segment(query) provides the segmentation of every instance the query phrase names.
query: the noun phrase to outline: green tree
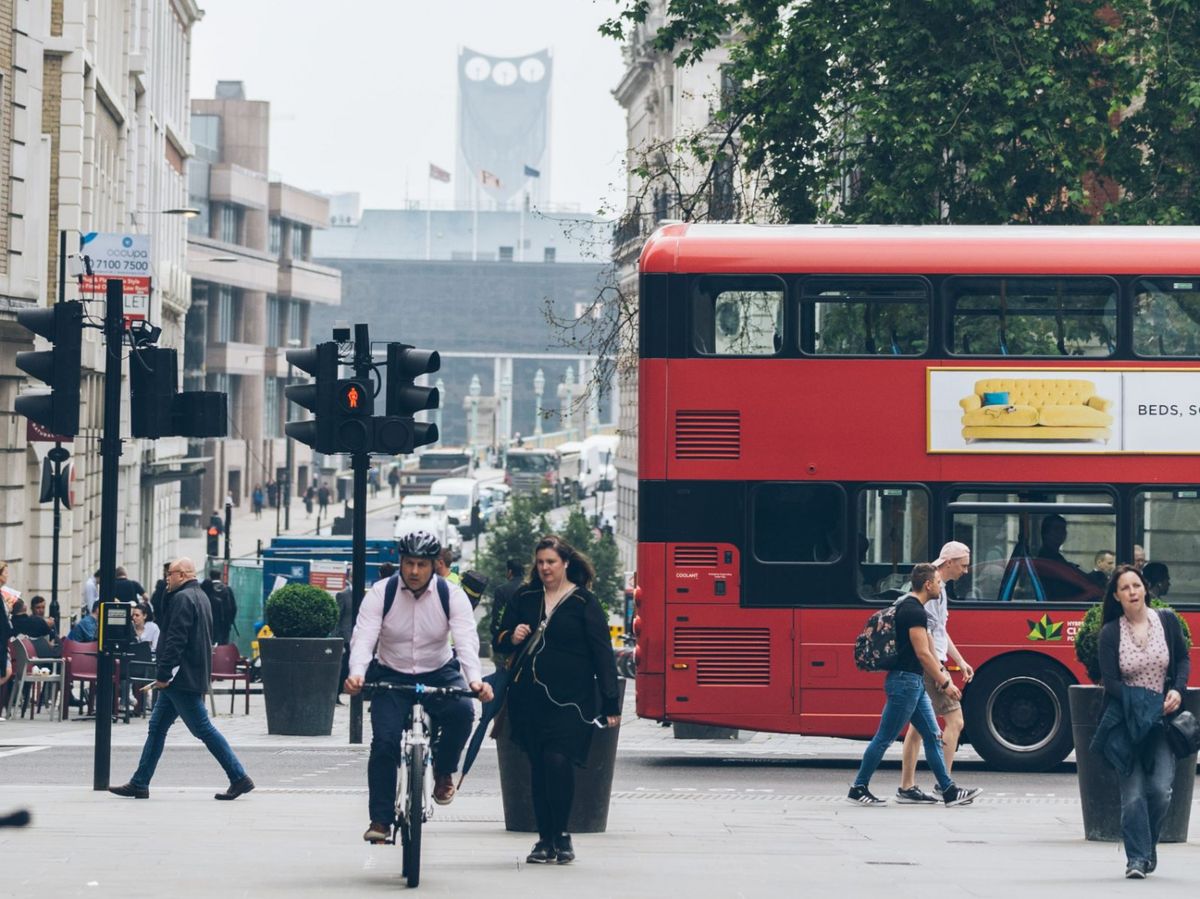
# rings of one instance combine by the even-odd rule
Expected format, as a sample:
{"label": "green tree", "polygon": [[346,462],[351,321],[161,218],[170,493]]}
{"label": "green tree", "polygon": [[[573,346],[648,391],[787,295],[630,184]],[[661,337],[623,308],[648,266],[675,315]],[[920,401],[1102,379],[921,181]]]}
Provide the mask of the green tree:
{"label": "green tree", "polygon": [[563,539],[590,558],[596,571],[596,578],[591,589],[607,612],[619,607],[618,601],[622,593],[624,584],[617,547],[612,536],[604,533],[598,535],[581,506],[577,505],[571,508],[569,516],[561,532]]}
{"label": "green tree", "polygon": [[521,561],[528,568],[532,561],[534,548],[539,538],[549,532],[549,526],[537,500],[533,497],[524,495],[513,495],[507,514],[489,529],[487,541],[476,560],[476,568],[484,574],[493,588],[506,580],[506,563],[509,558]]}
{"label": "green tree", "polygon": [[727,78],[737,89],[727,91],[717,117],[727,135],[700,141],[693,156],[703,166],[736,146],[738,164],[745,172],[766,173],[765,190],[785,221],[800,222],[1087,224],[1095,221],[1182,224],[1200,219],[1200,139],[1200,0],[656,0],[617,0],[621,10],[600,29],[621,40],[653,10],[665,6],[665,24],[651,40],[655,48],[673,53],[679,67],[696,62],[717,46],[731,46]]}

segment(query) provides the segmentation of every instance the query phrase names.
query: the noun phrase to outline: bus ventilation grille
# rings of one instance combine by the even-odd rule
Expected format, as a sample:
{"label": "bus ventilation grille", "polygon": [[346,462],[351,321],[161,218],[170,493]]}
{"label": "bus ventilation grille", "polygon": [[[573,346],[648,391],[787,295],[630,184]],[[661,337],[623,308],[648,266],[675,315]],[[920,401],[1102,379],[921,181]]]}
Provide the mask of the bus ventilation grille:
{"label": "bus ventilation grille", "polygon": [[718,563],[718,550],[716,546],[706,545],[688,545],[674,547],[674,567],[715,568]]}
{"label": "bus ventilation grille", "polygon": [[771,665],[770,650],[770,633],[768,628],[677,627],[674,636],[674,656],[694,659],[698,686],[769,686]]}
{"label": "bus ventilation grille", "polygon": [[738,410],[714,411],[692,410],[677,410],[675,420],[675,459],[680,460],[737,460],[740,456],[740,414]]}

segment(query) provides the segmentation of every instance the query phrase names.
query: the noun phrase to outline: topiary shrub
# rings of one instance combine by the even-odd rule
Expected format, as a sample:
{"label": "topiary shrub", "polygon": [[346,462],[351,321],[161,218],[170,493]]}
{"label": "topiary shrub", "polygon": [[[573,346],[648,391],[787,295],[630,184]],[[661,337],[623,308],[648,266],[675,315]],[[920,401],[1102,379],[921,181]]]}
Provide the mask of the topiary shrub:
{"label": "topiary shrub", "polygon": [[339,619],[336,600],[327,591],[311,585],[294,583],[283,586],[271,594],[266,603],[266,622],[275,638],[315,638],[328,637]]}
{"label": "topiary shrub", "polygon": [[[1076,633],[1074,646],[1076,657],[1085,668],[1089,677],[1093,683],[1099,683],[1101,678],[1098,654],[1098,640],[1102,624],[1102,602],[1089,608],[1080,627]],[[1184,637],[1189,649],[1192,644],[1190,629],[1186,619],[1178,615]],[[1152,599],[1149,604],[1152,608],[1173,610],[1171,606],[1159,599]]]}

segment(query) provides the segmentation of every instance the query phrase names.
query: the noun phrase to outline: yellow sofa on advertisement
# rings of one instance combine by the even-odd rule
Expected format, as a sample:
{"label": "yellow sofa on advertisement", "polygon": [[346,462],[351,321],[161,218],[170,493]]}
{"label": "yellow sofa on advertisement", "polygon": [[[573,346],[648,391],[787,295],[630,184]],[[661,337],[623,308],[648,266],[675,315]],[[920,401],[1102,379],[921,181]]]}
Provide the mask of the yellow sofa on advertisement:
{"label": "yellow sofa on advertisement", "polygon": [[1109,412],[1114,401],[1096,395],[1094,382],[1080,379],[1038,378],[994,378],[977,381],[972,394],[959,401],[962,410],[962,436],[967,443],[983,439],[1016,440],[1110,440],[1113,417]]}

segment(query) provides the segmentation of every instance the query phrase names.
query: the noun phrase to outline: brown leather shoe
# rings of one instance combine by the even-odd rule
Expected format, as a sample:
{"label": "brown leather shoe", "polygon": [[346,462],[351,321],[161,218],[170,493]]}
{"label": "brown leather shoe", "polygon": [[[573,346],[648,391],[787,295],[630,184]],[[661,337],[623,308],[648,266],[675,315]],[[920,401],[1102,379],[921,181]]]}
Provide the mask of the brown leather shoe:
{"label": "brown leather shoe", "polygon": [[449,805],[453,800],[456,790],[453,783],[453,774],[442,774],[435,777],[435,783],[433,791],[433,797],[435,802],[440,805]]}
{"label": "brown leather shoe", "polygon": [[390,828],[387,824],[372,821],[363,836],[364,841],[375,844],[384,843],[389,840],[391,835]]}

